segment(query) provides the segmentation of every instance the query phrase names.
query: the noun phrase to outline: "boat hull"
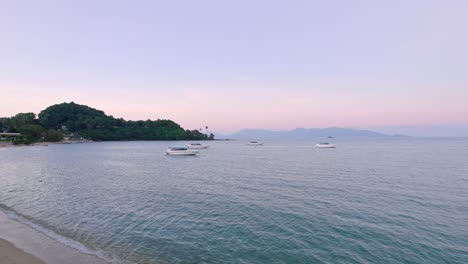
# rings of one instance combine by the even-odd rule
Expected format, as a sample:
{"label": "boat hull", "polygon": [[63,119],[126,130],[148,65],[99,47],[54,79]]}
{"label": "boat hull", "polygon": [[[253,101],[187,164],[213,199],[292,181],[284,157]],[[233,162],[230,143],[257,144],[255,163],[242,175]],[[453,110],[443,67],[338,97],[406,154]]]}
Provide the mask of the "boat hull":
{"label": "boat hull", "polygon": [[315,147],[318,148],[336,148],[336,145],[334,144],[329,144],[325,145],[321,144],[316,144]]}
{"label": "boat hull", "polygon": [[198,154],[198,151],[192,150],[167,150],[166,153],[166,155],[181,156],[193,156]]}
{"label": "boat hull", "polygon": [[191,149],[206,149],[210,146],[200,145],[202,146],[198,145],[199,146],[195,145],[188,145],[188,148]]}
{"label": "boat hull", "polygon": [[265,143],[249,143],[246,145],[251,146],[261,146]]}

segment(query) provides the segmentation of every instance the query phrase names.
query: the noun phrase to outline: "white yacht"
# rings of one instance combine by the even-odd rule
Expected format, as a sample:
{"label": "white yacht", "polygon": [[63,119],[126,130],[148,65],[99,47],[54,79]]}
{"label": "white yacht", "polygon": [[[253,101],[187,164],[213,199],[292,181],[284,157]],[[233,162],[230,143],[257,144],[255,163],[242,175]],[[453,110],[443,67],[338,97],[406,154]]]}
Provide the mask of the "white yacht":
{"label": "white yacht", "polygon": [[252,146],[260,146],[264,144],[263,142],[255,141],[251,141],[247,143],[247,145]]}
{"label": "white yacht", "polygon": [[319,143],[314,146],[317,148],[334,148],[337,146],[334,144],[323,142],[321,143]]}
{"label": "white yacht", "polygon": [[201,143],[191,143],[186,146],[190,149],[206,149],[210,146],[206,145],[202,145]]}
{"label": "white yacht", "polygon": [[166,154],[169,155],[197,155],[199,152],[195,150],[188,149],[187,147],[170,147],[166,150]]}

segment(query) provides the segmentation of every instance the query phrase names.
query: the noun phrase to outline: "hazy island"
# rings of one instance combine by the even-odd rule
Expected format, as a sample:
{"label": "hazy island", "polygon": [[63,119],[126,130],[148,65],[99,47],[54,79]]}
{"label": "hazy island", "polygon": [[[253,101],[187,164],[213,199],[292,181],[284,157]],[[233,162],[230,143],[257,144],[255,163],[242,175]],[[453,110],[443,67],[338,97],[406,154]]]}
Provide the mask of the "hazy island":
{"label": "hazy island", "polygon": [[121,141],[126,140],[211,140],[215,138],[213,134],[208,135],[202,133],[198,130],[185,130],[178,124],[170,120],[143,120],[133,121],[106,115],[103,111],[72,102],[58,104],[47,107],[37,115],[34,113],[19,113],[12,117],[4,117],[0,118],[0,131],[3,141],[12,141],[16,144],[30,144],[38,142],[59,142],[65,140]]}

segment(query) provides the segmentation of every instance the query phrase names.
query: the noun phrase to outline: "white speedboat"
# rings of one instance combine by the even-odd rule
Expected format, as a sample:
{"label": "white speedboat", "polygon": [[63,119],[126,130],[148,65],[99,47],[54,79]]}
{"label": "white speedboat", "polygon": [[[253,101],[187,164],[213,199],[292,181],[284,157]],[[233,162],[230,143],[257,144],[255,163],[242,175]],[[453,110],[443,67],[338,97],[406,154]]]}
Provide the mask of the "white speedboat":
{"label": "white speedboat", "polygon": [[192,144],[188,144],[187,147],[190,149],[206,149],[210,146],[206,145],[203,145],[199,143],[190,143]]}
{"label": "white speedboat", "polygon": [[323,142],[324,143],[319,143],[314,146],[317,148],[334,148],[337,146],[334,144]]}
{"label": "white speedboat", "polygon": [[170,147],[166,150],[166,154],[169,155],[197,155],[198,153],[198,151],[189,149],[185,147]]}
{"label": "white speedboat", "polygon": [[251,141],[247,143],[247,145],[252,146],[260,146],[264,144],[263,142],[253,141]]}

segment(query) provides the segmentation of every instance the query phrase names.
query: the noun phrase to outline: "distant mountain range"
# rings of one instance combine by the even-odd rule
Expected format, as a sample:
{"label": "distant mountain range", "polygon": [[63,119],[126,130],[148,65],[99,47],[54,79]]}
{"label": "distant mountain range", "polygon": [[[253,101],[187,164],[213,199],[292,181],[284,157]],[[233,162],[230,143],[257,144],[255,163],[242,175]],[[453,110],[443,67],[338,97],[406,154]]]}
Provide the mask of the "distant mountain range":
{"label": "distant mountain range", "polygon": [[239,131],[235,133],[226,135],[216,134],[216,138],[220,139],[224,138],[229,139],[298,139],[321,138],[331,137],[342,138],[370,138],[393,137],[400,137],[404,135],[390,135],[367,130],[357,130],[349,128],[343,128],[331,127],[329,128],[298,128],[286,131],[276,131],[260,129],[247,129]]}

